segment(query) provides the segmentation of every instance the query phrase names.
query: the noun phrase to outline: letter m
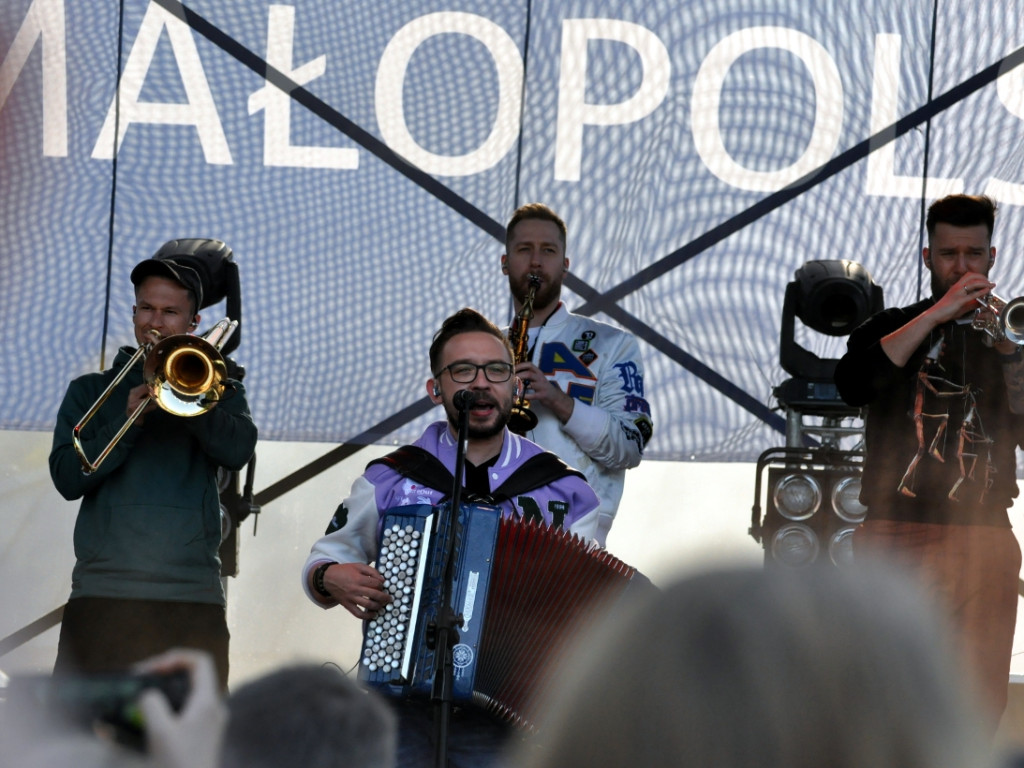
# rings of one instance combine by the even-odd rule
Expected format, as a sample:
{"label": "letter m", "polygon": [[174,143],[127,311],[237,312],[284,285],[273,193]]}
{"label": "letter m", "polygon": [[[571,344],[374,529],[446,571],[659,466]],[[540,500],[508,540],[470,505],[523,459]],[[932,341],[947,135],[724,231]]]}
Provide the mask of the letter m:
{"label": "letter m", "polygon": [[37,40],[42,40],[42,118],[43,152],[44,156],[65,157],[68,153],[67,120],[67,80],[64,0],[33,0],[8,52],[0,65],[0,109],[1,111]]}

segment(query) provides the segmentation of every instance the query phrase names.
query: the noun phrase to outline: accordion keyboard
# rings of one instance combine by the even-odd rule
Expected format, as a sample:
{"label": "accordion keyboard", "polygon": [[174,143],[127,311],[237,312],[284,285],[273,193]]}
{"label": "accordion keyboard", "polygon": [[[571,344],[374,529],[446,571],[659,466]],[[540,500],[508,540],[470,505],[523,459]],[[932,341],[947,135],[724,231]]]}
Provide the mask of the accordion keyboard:
{"label": "accordion keyboard", "polygon": [[425,571],[424,562],[428,552],[430,519],[421,520],[427,525],[424,531],[411,524],[392,523],[382,533],[376,567],[384,579],[384,589],[394,598],[367,626],[363,646],[362,664],[367,672],[385,679],[391,677],[408,679],[411,660],[411,639],[414,628],[411,623],[417,614]]}
{"label": "accordion keyboard", "polygon": [[377,567],[384,579],[384,588],[392,597],[392,603],[366,624],[359,664],[359,678],[388,696],[425,698],[431,695],[439,661],[435,654],[434,635],[439,621],[444,618],[441,609],[445,596],[446,561],[444,544],[451,534],[453,553],[449,603],[458,620],[456,644],[451,650],[455,667],[452,694],[454,701],[471,700],[481,635],[485,618],[489,579],[501,510],[496,506],[463,504],[456,519],[449,503],[434,507],[425,504],[394,507],[384,513],[378,537]]}
{"label": "accordion keyboard", "polygon": [[[573,646],[574,629],[590,619],[593,610],[607,610],[611,600],[618,600],[637,571],[602,549],[596,549],[569,532],[532,521],[502,519],[500,507],[478,504],[462,504],[456,517],[447,502],[434,508],[427,504],[396,507],[385,511],[378,534],[377,566],[394,601],[367,625],[358,673],[360,680],[387,697],[430,699],[446,659],[436,651],[434,637],[438,623],[445,618],[442,606],[446,599],[458,623],[450,647],[451,701],[481,707],[499,719],[526,728],[534,728],[545,681]],[[446,568],[445,543],[451,542],[451,572]]]}

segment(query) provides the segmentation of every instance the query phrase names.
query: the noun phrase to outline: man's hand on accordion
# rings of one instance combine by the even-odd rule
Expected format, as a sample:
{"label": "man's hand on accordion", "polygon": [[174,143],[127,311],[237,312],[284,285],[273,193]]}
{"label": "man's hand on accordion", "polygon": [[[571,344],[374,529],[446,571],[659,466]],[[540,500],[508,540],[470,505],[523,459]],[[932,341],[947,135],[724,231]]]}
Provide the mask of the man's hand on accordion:
{"label": "man's hand on accordion", "polygon": [[359,619],[372,619],[386,605],[392,602],[392,597],[383,588],[384,579],[380,573],[370,565],[358,563],[332,564],[324,573],[324,585],[338,603]]}

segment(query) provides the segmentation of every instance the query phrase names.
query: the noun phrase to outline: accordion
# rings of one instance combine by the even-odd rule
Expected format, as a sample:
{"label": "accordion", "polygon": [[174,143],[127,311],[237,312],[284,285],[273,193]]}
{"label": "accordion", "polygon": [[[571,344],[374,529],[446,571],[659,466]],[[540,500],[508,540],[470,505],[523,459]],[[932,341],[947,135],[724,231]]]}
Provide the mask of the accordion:
{"label": "accordion", "polygon": [[443,662],[433,647],[433,631],[442,614],[445,564],[441,550],[451,524],[457,524],[451,574],[452,611],[461,618],[451,650],[453,664],[452,701],[456,704],[473,703],[503,720],[528,729],[535,728],[533,718],[547,671],[558,662],[579,625],[620,595],[638,572],[603,550],[587,544],[574,535],[542,523],[503,519],[499,507],[477,504],[462,504],[457,519],[448,504],[437,507],[418,505],[393,508],[383,515],[376,566],[393,601],[366,625],[358,674],[366,685],[387,696],[399,698],[430,698],[438,666]]}

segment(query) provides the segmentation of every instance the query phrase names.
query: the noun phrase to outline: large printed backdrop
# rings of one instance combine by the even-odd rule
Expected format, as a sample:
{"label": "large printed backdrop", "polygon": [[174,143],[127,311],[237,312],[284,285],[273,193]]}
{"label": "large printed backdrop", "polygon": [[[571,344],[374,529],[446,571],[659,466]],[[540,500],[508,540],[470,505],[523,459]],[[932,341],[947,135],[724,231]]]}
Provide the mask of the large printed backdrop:
{"label": "large printed backdrop", "polygon": [[[338,0],[80,3],[63,0],[10,0],[0,5],[0,428],[48,430],[69,378],[109,363],[117,346],[130,341],[131,266],[171,238],[216,237],[232,246],[242,277],[244,335],[235,356],[245,367],[253,412],[266,440],[401,442],[415,436],[428,416],[410,407],[423,398],[429,340],[442,319],[460,306],[474,305],[503,325],[511,311],[499,265],[502,224],[519,203],[544,200],[562,214],[570,227],[568,305],[631,328],[642,339],[647,391],[657,427],[647,457],[674,460],[749,460],[782,438],[772,388],[787,377],[777,360],[784,287],[807,259],[849,258],[866,265],[892,305],[917,299],[922,203],[949,191],[988,192],[1000,201],[995,277],[1006,297],[1024,293],[1021,205],[1024,201],[1024,68],[1017,67],[1024,2],[807,2],[776,0],[590,2]],[[839,356],[844,340],[817,336],[798,325],[799,342],[821,356]],[[218,319],[217,307],[205,310],[203,327]]]}

